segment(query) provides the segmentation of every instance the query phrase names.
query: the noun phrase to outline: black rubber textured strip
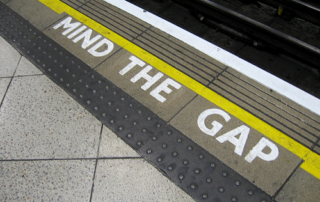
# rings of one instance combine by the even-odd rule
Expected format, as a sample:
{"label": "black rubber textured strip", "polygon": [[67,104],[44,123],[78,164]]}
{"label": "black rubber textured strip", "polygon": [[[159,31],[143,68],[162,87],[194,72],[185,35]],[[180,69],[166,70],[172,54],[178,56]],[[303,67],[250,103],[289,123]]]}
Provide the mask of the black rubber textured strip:
{"label": "black rubber textured strip", "polygon": [[156,115],[88,66],[41,32],[6,6],[0,2],[0,34],[23,55],[30,60],[44,73],[73,97],[78,102],[134,149],[172,181],[197,201],[250,202],[263,202],[272,201],[271,197],[234,171],[222,163],[216,158],[200,147]]}

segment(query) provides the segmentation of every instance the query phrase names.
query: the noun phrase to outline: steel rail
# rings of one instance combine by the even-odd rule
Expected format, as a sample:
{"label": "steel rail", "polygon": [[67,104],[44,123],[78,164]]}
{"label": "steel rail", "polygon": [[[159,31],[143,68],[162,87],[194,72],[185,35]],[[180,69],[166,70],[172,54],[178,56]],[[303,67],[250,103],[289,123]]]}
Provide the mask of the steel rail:
{"label": "steel rail", "polygon": [[[311,45],[307,43],[275,29],[262,23],[248,17],[237,12],[220,5],[214,2],[207,0],[176,0],[174,1],[179,2],[183,5],[189,5],[190,8],[199,9],[199,6],[202,6],[203,10],[199,10],[199,12],[208,16],[215,18],[216,13],[211,11],[216,11],[216,12],[235,20],[250,27],[259,32],[258,34],[251,33],[255,37],[259,37],[259,33],[263,33],[273,37],[268,37],[266,41],[270,43],[275,43],[274,39],[277,38],[280,44],[286,44],[287,46],[284,50],[304,60],[310,60],[309,62],[319,68],[320,62],[319,60],[320,56],[320,49]],[[295,47],[295,50],[291,50],[287,45]],[[242,27],[239,25],[235,25],[237,28]],[[278,44],[273,44],[276,46]]]}
{"label": "steel rail", "polygon": [[268,2],[272,1],[278,4],[282,4],[286,6],[291,6],[293,8],[301,10],[310,14],[311,11],[312,13],[313,14],[317,14],[315,15],[320,16],[320,9],[312,5],[302,1],[298,0],[280,0],[276,1],[272,0],[258,0],[261,2],[266,1],[264,2]]}
{"label": "steel rail", "polygon": [[275,29],[271,27],[252,19],[237,12],[222,6],[218,4],[208,0],[194,0],[201,3],[204,3],[215,9],[219,10],[219,11],[232,17],[237,17],[235,18],[239,19],[244,22],[254,26],[279,38],[291,43],[299,46],[304,49],[313,53],[316,55],[320,56],[320,49],[300,40],[282,32]]}
{"label": "steel rail", "polygon": [[320,8],[299,0],[277,0],[279,1],[273,0],[259,0],[257,1],[273,7],[277,8],[280,6],[284,7],[284,9],[288,9],[292,11],[294,11],[295,16],[299,17],[319,26],[320,26]]}

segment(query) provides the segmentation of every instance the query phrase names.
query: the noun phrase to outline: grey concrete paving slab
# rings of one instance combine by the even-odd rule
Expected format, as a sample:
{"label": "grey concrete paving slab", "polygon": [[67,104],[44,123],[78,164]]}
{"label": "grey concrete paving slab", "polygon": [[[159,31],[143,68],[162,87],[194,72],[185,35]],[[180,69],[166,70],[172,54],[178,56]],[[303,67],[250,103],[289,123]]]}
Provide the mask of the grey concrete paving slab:
{"label": "grey concrete paving slab", "polygon": [[21,55],[8,43],[1,37],[0,38],[0,77],[11,77],[16,69],[18,64],[21,57]]}
{"label": "grey concrete paving slab", "polygon": [[38,75],[42,74],[42,72],[32,64],[29,60],[24,57],[22,57],[20,61],[14,76],[23,76],[34,75]]}
{"label": "grey concrete paving slab", "polygon": [[299,167],[297,170],[285,185],[276,198],[277,202],[312,202],[319,201],[320,199],[320,194],[319,190],[320,188],[320,180],[311,175]]}
{"label": "grey concrete paving slab", "polygon": [[[96,70],[101,74],[110,80],[116,85],[132,96],[144,105],[150,109],[163,119],[167,121],[171,119],[176,113],[192,99],[197,95],[192,91],[184,86],[171,79],[168,76],[164,75],[147,88],[143,89],[143,86],[148,83],[146,79],[142,77],[135,82],[131,80],[148,67],[147,63],[141,66],[137,65],[133,66],[132,68],[122,75],[119,73],[123,70],[135,61],[142,61],[137,58],[127,51],[123,49],[109,59],[105,62],[100,65]],[[163,102],[154,96],[153,92],[160,88],[168,79],[173,83],[167,86],[170,89],[166,93],[163,89],[159,94],[165,99]],[[156,75],[160,75],[160,71],[150,66],[151,68],[147,74],[155,79]],[[129,59],[132,57],[137,59]]]}
{"label": "grey concrete paving slab", "polygon": [[[299,164],[302,160],[285,149],[270,140],[254,129],[244,123],[235,117],[229,114],[224,115],[225,111],[202,97],[198,96],[176,116],[170,123],[199,145],[243,176],[266,192],[271,195],[275,194]],[[249,160],[251,156],[261,143],[267,141],[266,146],[261,149],[262,153],[271,154],[278,150],[278,154],[269,159],[264,159],[259,157]],[[206,110],[216,109],[215,113]],[[228,120],[227,115],[231,118]],[[220,128],[219,123],[222,127]]]}
{"label": "grey concrete paving slab", "polygon": [[78,104],[68,95],[45,76],[33,76],[29,77],[20,77],[14,78],[8,91],[6,97],[0,110],[0,159],[43,159],[66,158],[73,158],[96,157],[101,127],[101,123]]}
{"label": "grey concrete paving slab", "polygon": [[101,137],[101,141],[99,151],[99,156],[100,158],[113,157],[139,157],[141,156],[124,142],[115,134],[109,129],[103,125],[103,129]]}
{"label": "grey concrete paving slab", "polygon": [[0,78],[0,102],[2,101],[6,91],[7,91],[8,86],[10,82],[11,78]]}
{"label": "grey concrete paving slab", "polygon": [[[65,20],[70,19],[67,17],[60,20],[55,23],[50,27],[43,32],[50,37],[66,49],[91,67],[93,68],[108,58],[120,49],[120,46],[108,40],[95,31],[94,30],[90,31],[91,29],[87,27],[84,27],[85,25],[80,24],[70,32],[68,28],[64,28],[64,24],[59,24],[60,22],[73,23],[79,23],[78,21],[72,18],[72,20],[67,22]],[[101,47],[96,48],[96,52],[103,53],[101,56],[97,56],[89,52],[96,46],[100,44],[101,41]],[[88,37],[87,41],[82,37]],[[106,43],[103,43],[103,40],[107,40]],[[63,35],[67,30],[68,32],[67,34]],[[81,29],[83,31],[76,32]]]}
{"label": "grey concrete paving slab", "polygon": [[158,202],[171,201],[179,202],[186,201],[195,201],[165,177],[157,170],[145,161],[141,159],[115,159],[113,160],[99,160],[95,177],[95,181],[92,201],[142,201],[160,201]]}
{"label": "grey concrete paving slab", "polygon": [[65,161],[1,161],[0,164],[0,195],[1,201],[89,201],[91,192],[92,182],[95,166],[95,160],[79,161]]}
{"label": "grey concrete paving slab", "polygon": [[9,7],[31,23],[34,26],[40,30],[43,30],[61,18],[67,14],[64,14],[64,13],[60,15],[43,4],[37,0],[12,0],[5,5],[9,6]]}

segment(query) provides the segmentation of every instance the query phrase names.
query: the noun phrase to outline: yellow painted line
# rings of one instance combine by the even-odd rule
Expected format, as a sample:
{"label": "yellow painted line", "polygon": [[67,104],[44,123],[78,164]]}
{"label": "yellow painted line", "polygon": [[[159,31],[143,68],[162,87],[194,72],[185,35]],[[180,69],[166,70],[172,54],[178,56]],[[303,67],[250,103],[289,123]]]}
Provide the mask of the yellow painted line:
{"label": "yellow painted line", "polygon": [[273,127],[231,102],[201,84],[168,64],[161,60],[134,44],[95,21],[60,1],[61,0],[38,0],[56,12],[60,14],[64,12],[86,25],[120,46],[133,54],[169,76],[195,92],[218,106],[239,119],[272,140],[304,160],[304,161],[301,167],[308,172],[319,179],[320,179],[320,156]]}

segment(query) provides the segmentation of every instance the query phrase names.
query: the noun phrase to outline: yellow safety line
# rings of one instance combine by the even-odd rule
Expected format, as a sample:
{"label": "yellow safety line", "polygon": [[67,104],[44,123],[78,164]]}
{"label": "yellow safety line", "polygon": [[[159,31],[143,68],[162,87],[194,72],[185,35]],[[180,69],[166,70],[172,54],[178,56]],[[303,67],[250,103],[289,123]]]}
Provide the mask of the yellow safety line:
{"label": "yellow safety line", "polygon": [[303,169],[319,179],[320,179],[320,156],[273,127],[231,102],[201,84],[168,64],[161,60],[134,44],[107,28],[67,5],[59,0],[38,0],[56,12],[60,14],[64,12],[91,28],[133,54],[169,76],[195,92],[218,106],[266,136],[304,160],[303,164],[301,166]]}

